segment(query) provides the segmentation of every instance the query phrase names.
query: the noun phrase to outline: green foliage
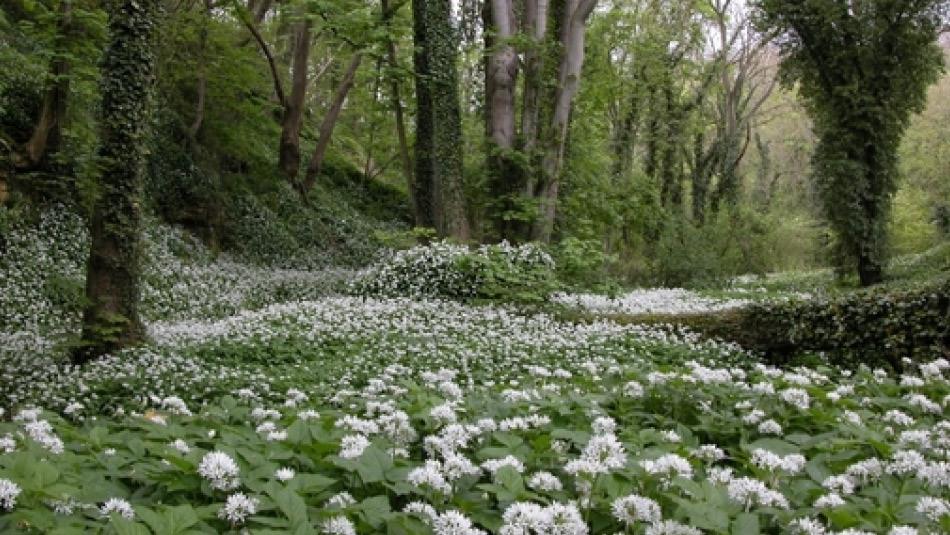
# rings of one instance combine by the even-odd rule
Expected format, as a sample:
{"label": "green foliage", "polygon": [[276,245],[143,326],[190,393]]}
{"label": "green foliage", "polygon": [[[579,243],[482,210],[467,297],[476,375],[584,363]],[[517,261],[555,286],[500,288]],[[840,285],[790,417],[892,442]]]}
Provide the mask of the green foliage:
{"label": "green foliage", "polygon": [[771,352],[778,356],[804,350],[827,351],[833,363],[850,367],[861,364],[888,365],[897,370],[906,368],[900,358],[906,357],[919,361],[948,350],[950,346],[950,278],[924,287],[905,290],[879,288],[812,300],[754,304],[740,312],[731,327],[733,339]]}
{"label": "green foliage", "polygon": [[[911,390],[894,376],[876,374],[866,367],[849,374],[826,366],[786,371],[758,364],[744,356],[700,347],[616,335],[572,352],[551,352],[539,345],[521,355],[506,347],[505,359],[516,353],[524,367],[510,372],[517,383],[462,382],[482,363],[466,354],[433,366],[430,352],[407,352],[398,364],[364,382],[315,394],[313,371],[285,367],[269,370],[308,390],[281,391],[260,399],[264,389],[242,388],[239,396],[208,393],[202,401],[169,397],[143,399],[143,413],[103,416],[81,403],[66,416],[39,410],[12,413],[15,419],[0,421],[0,481],[6,484],[0,531],[59,533],[328,533],[324,521],[345,519],[351,533],[419,535],[440,532],[424,512],[405,509],[410,502],[428,504],[437,516],[451,511],[489,533],[500,533],[513,501],[570,508],[585,500],[572,525],[593,535],[630,531],[615,503],[631,493],[654,502],[659,517],[714,534],[779,533],[806,516],[834,530],[862,529],[884,534],[899,524],[928,533],[946,532],[950,516],[921,514],[922,497],[942,498],[940,453],[924,447],[909,462],[898,454],[902,439],[923,436],[943,441],[947,435],[938,400],[947,394],[945,362],[934,361]],[[883,467],[817,516],[814,505],[829,477],[859,470],[863,465]],[[238,493],[253,501],[253,512],[238,516],[228,503]],[[910,421],[904,435],[888,432],[894,412]],[[427,470],[448,480],[440,489],[418,482]],[[113,498],[129,504],[128,512],[102,510]],[[764,413],[780,431],[767,433],[758,424]],[[327,359],[330,366],[351,369],[345,355]],[[460,474],[445,466],[449,462],[480,467]],[[771,453],[789,461],[777,467],[760,460]],[[741,488],[756,482],[768,491],[746,495]],[[458,429],[468,429],[461,444],[448,442]],[[766,492],[780,500],[779,508],[763,503]],[[498,362],[480,372],[495,380]],[[439,416],[448,412],[459,425],[449,425]],[[366,440],[359,448],[346,445],[358,436]]]}
{"label": "green foliage", "polygon": [[506,242],[473,249],[443,241],[396,252],[389,258],[373,266],[354,284],[353,291],[361,295],[400,297],[440,297],[454,299],[487,299],[528,303],[542,303],[558,286],[553,259],[537,245],[532,243],[513,247]]}
{"label": "green foliage", "polygon": [[747,273],[760,274],[775,268],[772,256],[774,250],[781,248],[783,244],[778,242],[773,223],[755,213],[735,209],[718,214],[716,218],[701,226],[670,217],[666,222],[652,251],[650,271],[645,274],[649,283],[670,287],[685,286],[707,286],[721,284],[728,278]]}
{"label": "green foliage", "polygon": [[[365,265],[374,259],[380,247],[377,231],[396,232],[403,227],[401,222],[383,219],[389,214],[386,209],[364,211],[350,204],[365,207],[373,202],[366,196],[361,196],[359,187],[345,189],[320,184],[311,194],[311,204],[302,204],[298,195],[286,184],[279,184],[274,191],[254,194],[239,191],[231,193],[225,198],[222,210],[222,246],[253,264],[294,268],[310,268],[330,265],[357,266]],[[378,201],[377,206],[386,204]]]}
{"label": "green foliage", "polygon": [[901,138],[913,112],[921,111],[926,103],[926,88],[937,80],[943,66],[943,54],[936,41],[947,6],[944,0],[919,1],[909,5],[899,0],[873,0],[856,6],[832,0],[796,3],[773,0],[760,0],[755,3],[760,29],[777,32],[784,57],[781,73],[785,85],[798,85],[820,140],[813,155],[813,173],[826,216],[837,233],[837,264],[845,270],[857,269],[863,284],[879,283],[885,255],[885,227],[892,197],[897,187],[897,154]]}
{"label": "green foliage", "polygon": [[558,280],[570,286],[581,288],[600,288],[611,285],[612,280],[607,271],[610,265],[616,261],[616,257],[604,253],[602,244],[595,240],[582,240],[572,237],[565,237],[552,248],[552,257],[555,263]]}

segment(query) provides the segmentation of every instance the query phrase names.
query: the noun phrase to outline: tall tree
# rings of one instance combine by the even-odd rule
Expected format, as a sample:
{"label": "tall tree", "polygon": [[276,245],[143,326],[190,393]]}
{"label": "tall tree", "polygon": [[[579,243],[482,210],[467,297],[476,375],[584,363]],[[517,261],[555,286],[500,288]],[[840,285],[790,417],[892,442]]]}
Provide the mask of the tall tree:
{"label": "tall tree", "polygon": [[298,183],[297,177],[299,173],[301,159],[300,150],[300,136],[308,84],[309,59],[311,46],[311,30],[312,24],[308,18],[295,23],[293,44],[292,79],[290,95],[282,95],[283,113],[281,124],[281,134],[278,155],[278,167],[285,177],[296,187],[302,191]]}
{"label": "tall tree", "polygon": [[[558,195],[574,101],[578,91],[584,59],[586,25],[597,0],[525,0],[521,7],[510,0],[492,0],[485,8],[487,59],[485,69],[486,103],[486,129],[492,202],[490,217],[497,237],[520,241],[527,239],[549,241],[553,232]],[[521,132],[515,132],[516,112],[515,91],[519,74],[519,53],[523,54],[524,81],[521,106]],[[525,36],[519,51],[514,45],[517,23],[514,15],[520,12],[522,16],[521,30]]]}
{"label": "tall tree", "polygon": [[[412,160],[406,131],[403,106],[401,99],[401,88],[400,79],[394,74],[399,69],[395,38],[387,31],[385,35],[386,57],[389,68],[393,71],[393,75],[389,77],[391,96],[401,166],[405,178],[414,220],[417,226],[422,226],[422,215],[414,197],[415,191]],[[381,0],[382,20],[384,29],[388,30],[392,29],[392,21],[399,4],[391,6],[388,0]]]}
{"label": "tall tree", "polygon": [[521,189],[518,178],[524,175],[524,163],[517,151],[516,128],[516,93],[519,70],[519,57],[512,41],[518,29],[513,0],[492,0],[484,4],[485,26],[491,30],[485,33],[485,46],[487,54],[485,78],[485,96],[487,149],[487,169],[493,216],[494,233],[500,237],[513,237],[516,233],[519,208],[514,202],[518,197]]}
{"label": "tall tree", "polygon": [[109,7],[109,43],[103,57],[101,89],[102,99],[101,137],[99,153],[100,192],[94,208],[90,224],[91,246],[87,267],[86,294],[88,304],[84,312],[82,339],[84,343],[73,358],[79,363],[140,341],[146,335],[138,313],[143,174],[150,91],[153,85],[155,59],[152,40],[162,0],[118,0]]}
{"label": "tall tree", "polygon": [[824,213],[837,235],[839,268],[856,269],[862,285],[871,285],[882,281],[888,213],[898,180],[897,153],[901,139],[913,112],[921,111],[926,102],[926,89],[942,73],[943,55],[937,40],[950,5],[946,0],[756,0],[758,28],[780,32],[779,45],[784,56],[781,71],[783,81],[789,85],[797,83],[819,139],[812,161],[812,173],[824,205]]}
{"label": "tall tree", "polygon": [[[709,152],[711,166],[718,176],[716,187],[712,192],[711,201],[713,210],[718,210],[721,204],[736,204],[741,186],[738,168],[751,140],[752,122],[776,85],[777,79],[769,69],[767,58],[769,37],[755,32],[742,6],[730,0],[706,0],[712,14],[713,36],[710,45],[718,50],[720,69],[719,85],[716,89],[716,135],[711,144]],[[695,204],[699,212],[693,214],[701,221],[705,205]]]}
{"label": "tall tree", "polygon": [[322,166],[334,129],[347,97],[354,84],[357,70],[362,60],[363,54],[358,51],[353,55],[339,84],[334,92],[329,108],[320,124],[317,142],[307,166],[305,177],[300,186],[301,192],[305,197],[316,183],[317,178],[320,173]]}
{"label": "tall tree", "polygon": [[539,176],[535,195],[538,200],[538,215],[532,228],[531,238],[543,242],[550,241],[554,227],[557,201],[574,100],[578,92],[584,58],[584,46],[587,21],[598,0],[564,0],[551,11],[552,30],[559,40],[554,56],[557,66],[556,83],[549,89],[548,104],[542,108]]}
{"label": "tall tree", "polygon": [[451,0],[412,0],[414,22],[416,94],[417,107],[415,200],[429,213],[422,223],[433,223],[439,234],[464,240],[470,238],[470,233],[463,188],[461,115],[459,91],[457,31],[452,22]]}
{"label": "tall tree", "polygon": [[281,133],[278,148],[278,171],[299,191],[304,192],[298,178],[301,160],[300,139],[305,104],[308,86],[309,65],[312,41],[312,22],[306,13],[297,13],[298,17],[292,24],[290,53],[291,73],[291,88],[289,94],[285,91],[277,60],[272,50],[260,32],[258,26],[272,2],[263,1],[252,6],[251,10],[234,1],[237,15],[259,46],[268,63],[274,89],[274,93],[281,110]]}

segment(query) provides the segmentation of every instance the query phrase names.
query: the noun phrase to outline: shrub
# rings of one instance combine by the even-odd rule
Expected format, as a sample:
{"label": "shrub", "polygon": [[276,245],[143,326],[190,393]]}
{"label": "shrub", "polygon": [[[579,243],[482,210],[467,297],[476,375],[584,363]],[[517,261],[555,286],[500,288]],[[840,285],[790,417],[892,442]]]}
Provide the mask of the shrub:
{"label": "shrub", "polygon": [[453,299],[498,299],[525,302],[542,302],[555,289],[554,260],[536,244],[513,246],[505,242],[492,245],[484,245],[476,249],[441,241],[396,252],[389,258],[370,268],[362,278],[353,285],[353,290],[360,295],[423,297],[443,297]]}
{"label": "shrub", "polygon": [[741,311],[730,329],[735,329],[734,338],[748,346],[764,349],[776,355],[786,355],[795,349],[829,351],[837,364],[852,366],[862,363],[887,364],[896,369],[903,369],[902,357],[916,359],[947,351],[950,346],[950,278],[922,288],[896,291],[892,289],[880,288],[851,293],[843,296],[819,298],[803,302],[768,303],[754,304]]}
{"label": "shrub", "polygon": [[556,264],[558,279],[573,286],[584,288],[611,289],[611,281],[606,268],[617,261],[616,256],[605,253],[601,242],[597,240],[583,240],[573,237],[567,237],[558,243],[553,252]]}
{"label": "shrub", "polygon": [[652,280],[643,282],[669,287],[689,287],[717,285],[733,276],[750,273],[765,273],[775,268],[774,259],[782,248],[777,245],[781,238],[788,242],[789,237],[779,238],[775,232],[777,225],[752,212],[737,209],[716,214],[710,214],[710,219],[703,226],[695,226],[689,222],[669,217],[661,231],[652,253]]}

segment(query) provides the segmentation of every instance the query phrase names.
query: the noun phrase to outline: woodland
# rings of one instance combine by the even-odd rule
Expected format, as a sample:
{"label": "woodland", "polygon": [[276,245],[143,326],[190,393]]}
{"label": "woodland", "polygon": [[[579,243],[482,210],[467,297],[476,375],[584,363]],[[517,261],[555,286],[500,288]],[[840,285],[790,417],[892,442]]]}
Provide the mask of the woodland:
{"label": "woodland", "polygon": [[501,535],[934,534],[950,532],[950,150],[950,2],[943,0],[3,0],[0,4],[0,533],[196,534],[233,533]]}

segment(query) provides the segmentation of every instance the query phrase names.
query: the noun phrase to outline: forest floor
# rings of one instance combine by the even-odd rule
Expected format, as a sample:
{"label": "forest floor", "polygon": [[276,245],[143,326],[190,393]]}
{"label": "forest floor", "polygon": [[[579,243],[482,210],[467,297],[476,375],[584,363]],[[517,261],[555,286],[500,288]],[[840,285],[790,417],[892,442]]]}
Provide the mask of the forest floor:
{"label": "forest floor", "polygon": [[[897,376],[883,370],[769,366],[734,344],[707,340],[672,326],[621,325],[607,320],[579,323],[502,304],[470,305],[445,300],[353,297],[344,292],[355,271],[270,269],[211,254],[183,233],[152,223],[148,232],[143,307],[151,342],[78,369],[63,361],[77,327],[84,249],[80,224],[66,214],[48,213],[38,226],[10,234],[0,283],[0,532],[83,533],[219,533],[249,529],[252,533],[535,534],[694,533],[938,533],[950,531],[950,421],[950,363],[937,357]],[[727,289],[702,293],[666,289],[640,290],[613,300],[582,294],[557,296],[561,303],[603,312],[674,314],[732,308],[763,295],[802,297],[824,286],[830,272],[737,280]],[[933,259],[906,260],[908,276]]]}

